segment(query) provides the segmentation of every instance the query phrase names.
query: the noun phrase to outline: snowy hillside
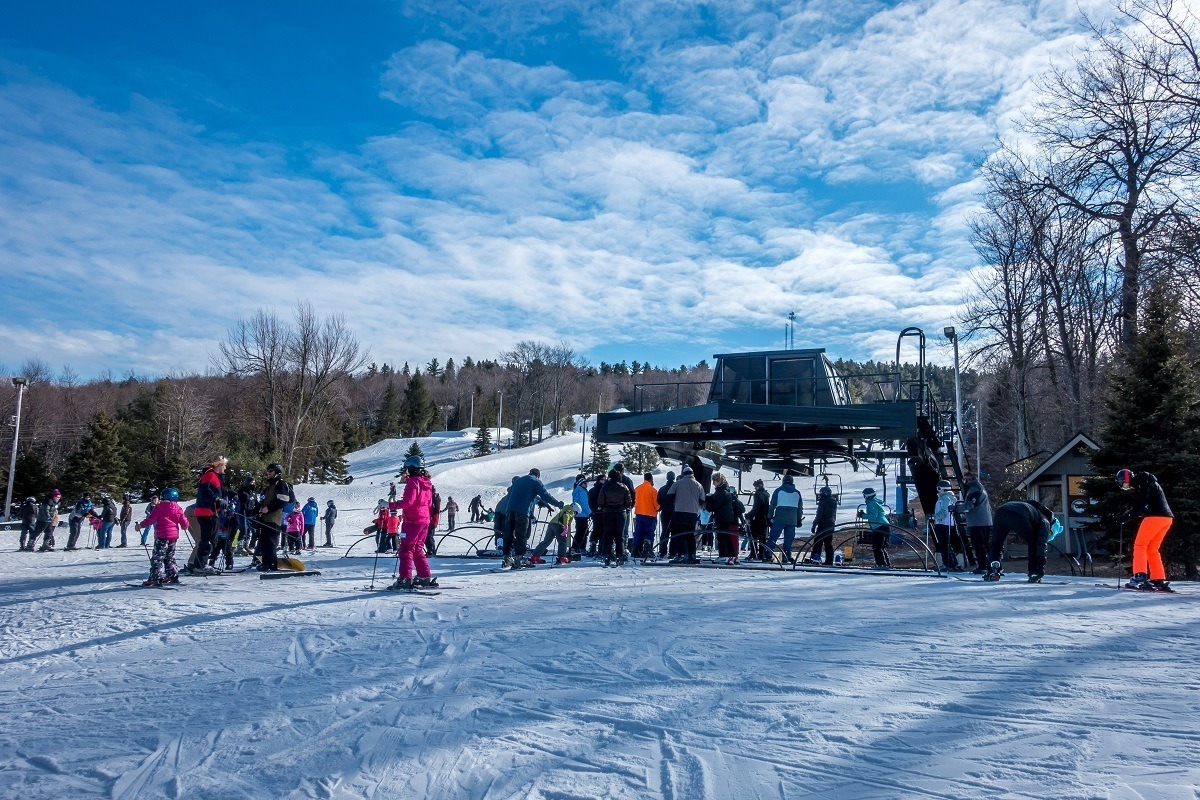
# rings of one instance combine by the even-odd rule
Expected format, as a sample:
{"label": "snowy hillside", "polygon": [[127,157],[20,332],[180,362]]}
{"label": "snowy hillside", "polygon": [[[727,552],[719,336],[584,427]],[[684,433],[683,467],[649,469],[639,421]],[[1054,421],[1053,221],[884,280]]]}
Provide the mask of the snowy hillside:
{"label": "snowy hillside", "polygon": [[[337,798],[738,800],[760,798],[1192,798],[1200,780],[1195,754],[1200,706],[1191,654],[1200,648],[1200,587],[1185,585],[1175,597],[1118,593],[1089,579],[1055,578],[1051,585],[906,577],[630,565],[607,571],[594,562],[494,575],[494,560],[433,559],[444,590],[434,597],[363,591],[377,565],[377,588],[389,582],[395,560],[326,550],[305,558],[322,576],[262,582],[252,573],[191,580],[175,591],[126,588],[147,573],[143,549],[16,554],[14,534],[4,534],[0,589],[0,796],[32,800],[69,798]],[[495,501],[511,477],[536,466],[561,498],[578,468],[583,435],[569,434],[526,449],[467,459],[472,433],[421,439],[442,495]],[[411,442],[393,439],[352,455],[353,485],[300,487],[301,494],[336,499],[343,511],[335,538],[342,549],[354,541]],[[843,513],[853,515],[852,497],[877,477],[846,472]]]}

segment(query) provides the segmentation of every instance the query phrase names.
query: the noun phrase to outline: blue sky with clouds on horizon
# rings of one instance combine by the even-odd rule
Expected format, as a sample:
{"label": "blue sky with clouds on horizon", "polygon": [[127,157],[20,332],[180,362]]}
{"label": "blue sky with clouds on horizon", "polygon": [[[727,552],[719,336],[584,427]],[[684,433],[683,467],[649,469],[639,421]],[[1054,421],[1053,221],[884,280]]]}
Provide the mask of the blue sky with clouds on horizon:
{"label": "blue sky with clouds on horizon", "polygon": [[45,0],[0,11],[0,270],[6,302],[0,325],[0,362],[13,366],[32,356],[89,375],[203,370],[229,324],[265,305],[285,313],[298,299],[346,316],[378,362],[490,356],[521,339],[566,340],[593,361],[627,358],[677,366],[720,351],[781,346],[787,311],[798,313],[797,345],[825,346],[834,357],[884,357],[907,324],[938,330],[953,319],[976,265],[965,224],[977,201],[976,168],[1032,101],[1031,79],[1084,43],[1084,14],[1111,16],[1109,2],[971,0],[757,2],[753,0],[543,0],[282,2],[178,4],[145,1],[102,4]]}

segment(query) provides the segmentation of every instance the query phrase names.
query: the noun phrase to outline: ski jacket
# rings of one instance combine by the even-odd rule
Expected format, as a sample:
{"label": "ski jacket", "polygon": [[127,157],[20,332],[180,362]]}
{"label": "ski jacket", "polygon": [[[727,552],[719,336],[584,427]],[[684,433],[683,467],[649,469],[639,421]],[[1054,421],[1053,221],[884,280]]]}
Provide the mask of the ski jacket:
{"label": "ski jacket", "polygon": [[968,486],[964,498],[964,503],[966,507],[965,522],[968,527],[991,527],[993,520],[988,493],[979,480],[974,480]]}
{"label": "ski jacket", "polygon": [[400,513],[394,514],[389,512],[384,517],[384,521],[381,529],[390,535],[394,535],[400,533],[402,519]]}
{"label": "ski jacket", "polygon": [[954,510],[957,500],[952,492],[941,492],[938,497],[934,512],[934,524],[952,527],[955,525]]}
{"label": "ski jacket", "polygon": [[716,487],[712,495],[706,497],[706,509],[711,513],[714,526],[720,530],[729,530],[737,525],[737,512],[734,506],[732,495],[727,485],[723,484]]}
{"label": "ski jacket", "polygon": [[581,511],[578,517],[586,519],[591,516],[591,506],[589,497],[589,493],[584,483],[577,483],[574,488],[572,494],[572,501],[580,506]]}
{"label": "ski jacket", "polygon": [[287,514],[286,519],[286,530],[288,534],[302,533],[304,529],[304,518],[301,512],[294,510]]}
{"label": "ski jacket", "polygon": [[337,511],[336,506],[327,506],[323,516],[324,523],[331,524],[337,519]]}
{"label": "ski jacket", "polygon": [[387,527],[387,522],[390,515],[386,509],[382,509],[376,516],[373,523],[377,531],[386,531]]}
{"label": "ski jacket", "polygon": [[498,516],[507,516],[510,496],[507,492],[497,504],[493,512]]}
{"label": "ski jacket", "polygon": [[556,513],[549,521],[549,525],[559,525],[563,529],[569,528],[576,515],[570,505],[566,505]]}
{"label": "ski jacket", "polygon": [[258,501],[258,496],[252,483],[245,483],[241,489],[237,492],[238,502],[242,513],[250,513],[256,508]]}
{"label": "ski jacket", "polygon": [[194,515],[198,517],[210,517],[215,516],[222,495],[221,478],[219,474],[210,467],[203,472],[197,485]]}
{"label": "ski jacket", "polygon": [[671,491],[675,484],[675,480],[671,480],[658,490],[657,500],[660,508],[660,514],[664,519],[668,519],[674,511],[675,498]]}
{"label": "ski jacket", "polygon": [[1042,504],[1035,501],[1013,501],[1002,504],[995,512],[995,534],[1006,533],[1014,533],[1020,536],[1036,535],[1048,541],[1050,534],[1050,521],[1053,517],[1052,512]]}
{"label": "ski jacket", "polygon": [[799,524],[803,516],[803,500],[800,491],[792,484],[784,483],[773,492],[769,502],[769,512],[773,524],[783,526],[795,526]]}
{"label": "ski jacket", "polygon": [[432,484],[429,478],[422,475],[408,476],[405,483],[403,496],[399,503],[399,508],[403,514],[401,531],[406,534],[410,533],[427,532],[431,517],[431,507],[433,492]]}
{"label": "ski jacket", "polygon": [[819,496],[812,529],[813,533],[833,529],[836,524],[837,501],[831,493]]}
{"label": "ski jacket", "polygon": [[621,482],[627,489],[631,498],[635,497],[636,492],[636,488],[631,478],[623,473],[621,473],[620,478]]}
{"label": "ski jacket", "polygon": [[865,506],[866,519],[869,525],[876,527],[890,524],[887,519],[885,507],[882,501],[876,496],[866,501]]}
{"label": "ski jacket", "polygon": [[58,503],[50,496],[49,496],[38,506],[37,519],[37,523],[50,523],[59,512],[58,507]]}
{"label": "ski jacket", "polygon": [[162,500],[151,509],[145,519],[140,523],[139,527],[144,529],[154,525],[155,539],[176,540],[180,537],[180,530],[187,530],[190,525],[181,506],[174,501]]}
{"label": "ski jacket", "polygon": [[771,496],[764,487],[754,491],[750,510],[747,516],[752,521],[757,524],[766,524],[769,520],[772,514],[771,507]]}
{"label": "ski jacket", "polygon": [[282,524],[285,507],[296,502],[292,486],[280,477],[275,477],[265,488],[262,500],[265,511],[263,515],[267,522],[277,526]]}
{"label": "ski jacket", "polygon": [[1167,502],[1164,491],[1153,474],[1146,472],[1139,472],[1134,475],[1133,482],[1133,509],[1135,514],[1143,516],[1152,516],[1173,518],[1174,516]]}
{"label": "ski jacket", "polygon": [[618,511],[623,511],[633,506],[633,499],[624,483],[620,481],[609,480],[604,484],[600,493],[599,502],[600,509],[607,512]]}
{"label": "ski jacket", "polygon": [[132,520],[132,505],[127,499],[123,501],[120,512],[120,522],[127,523]]}
{"label": "ski jacket", "polygon": [[698,515],[705,500],[705,494],[703,488],[692,475],[682,475],[674,484],[670,492],[674,499],[673,509],[672,513],[685,513]]}
{"label": "ski jacket", "polygon": [[455,515],[459,511],[459,507],[456,502],[450,500],[446,505],[444,509],[447,514],[451,515]]}
{"label": "ski jacket", "polygon": [[33,498],[28,498],[22,503],[19,514],[22,522],[27,525],[32,525],[36,521],[38,513],[38,505]]}
{"label": "ski jacket", "polygon": [[606,482],[604,478],[598,478],[593,485],[587,492],[588,500],[590,509],[594,511],[600,511],[600,495]]}
{"label": "ski jacket", "polygon": [[111,522],[116,522],[118,513],[118,508],[114,500],[110,498],[103,502],[101,514],[101,520],[106,523]]}
{"label": "ski jacket", "polygon": [[69,520],[80,520],[92,513],[93,505],[91,501],[80,499],[75,505],[69,515]]}
{"label": "ski jacket", "polygon": [[476,495],[469,503],[469,510],[475,512],[483,510],[483,503],[480,495]]}
{"label": "ski jacket", "polygon": [[636,515],[647,516],[656,516],[660,508],[658,501],[658,491],[650,481],[643,481],[643,483],[636,488],[635,495],[634,511]]}
{"label": "ski jacket", "polygon": [[315,525],[320,515],[320,507],[314,502],[308,502],[303,507],[301,511],[303,515],[305,525]]}
{"label": "ski jacket", "polygon": [[508,508],[510,514],[531,515],[535,502],[539,499],[548,504],[557,508],[561,508],[562,504],[551,496],[545,488],[541,480],[533,475],[525,475],[517,480],[512,486]]}

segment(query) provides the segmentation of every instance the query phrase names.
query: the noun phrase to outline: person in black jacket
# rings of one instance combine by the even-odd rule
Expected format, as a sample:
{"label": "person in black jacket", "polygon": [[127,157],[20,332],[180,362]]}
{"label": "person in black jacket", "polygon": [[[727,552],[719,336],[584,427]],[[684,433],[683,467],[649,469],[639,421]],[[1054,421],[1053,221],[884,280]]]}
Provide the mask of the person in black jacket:
{"label": "person in black jacket", "polygon": [[762,479],[758,479],[753,482],[754,490],[751,500],[751,507],[747,516],[749,522],[751,542],[748,557],[752,559],[759,558],[763,560],[769,560],[767,556],[766,542],[771,513],[770,508],[770,496]]}
{"label": "person in black jacket", "polygon": [[[623,463],[618,462],[613,467],[618,473],[621,481],[628,491],[632,499],[636,496],[636,487],[632,480],[625,472]],[[633,510],[632,505],[625,511],[622,529],[622,534],[623,546],[631,546],[630,535]]]}
{"label": "person in black jacket", "polygon": [[33,533],[36,524],[38,512],[38,505],[35,497],[27,497],[23,502],[20,508],[19,514],[21,522],[20,539],[20,544],[19,549],[22,551],[26,550],[27,539],[30,543],[29,549],[32,549]]}
{"label": "person in black jacket", "polygon": [[723,474],[717,472],[712,475],[714,490],[706,500],[706,508],[712,515],[713,530],[717,534],[718,558],[724,558],[726,564],[736,563],[740,544],[739,537],[738,514],[727,480]]}
{"label": "person in black jacket", "polygon": [[670,540],[670,521],[674,506],[674,495],[670,491],[676,479],[674,471],[667,471],[666,482],[658,491],[657,499],[659,504],[660,530],[660,538],[658,548],[658,554],[660,558],[667,557]]}
{"label": "person in black jacket", "polygon": [[1019,536],[1027,543],[1029,556],[1028,579],[1031,584],[1040,582],[1045,572],[1050,526],[1054,514],[1046,507],[1034,500],[1008,502],[1000,506],[993,516],[993,523],[989,551],[989,568],[983,580],[994,581],[999,580],[1002,561],[1004,543],[1010,533]]}
{"label": "person in black jacket", "polygon": [[254,513],[259,504],[257,489],[253,476],[246,476],[237,495],[239,513],[238,524],[240,531],[239,548],[248,553],[254,553],[256,544],[258,526],[252,522]]}
{"label": "person in black jacket", "polygon": [[[604,566],[609,567],[615,557],[617,566],[625,563],[624,521],[633,505],[633,496],[621,479],[621,475],[615,467],[610,471],[599,494],[599,507],[604,520],[602,537],[600,541],[599,553],[604,559]],[[614,542],[616,546],[614,556]]]}
{"label": "person in black jacket", "polygon": [[605,529],[605,516],[600,506],[600,500],[606,481],[602,475],[595,482],[588,492],[589,505],[592,510],[592,527],[587,554],[589,558],[599,557],[600,545]]}
{"label": "person in black jacket", "polygon": [[283,530],[283,511],[285,507],[296,503],[294,492],[291,485],[283,478],[281,465],[274,463],[268,466],[266,472],[266,483],[262,499],[258,511],[259,533],[258,541],[259,569],[263,571],[273,571],[278,569],[277,554],[280,534]]}
{"label": "person in black jacket", "polygon": [[816,510],[812,530],[813,537],[811,558],[815,561],[820,561],[823,550],[824,556],[823,564],[828,567],[834,564],[833,531],[836,524],[837,500],[829,487],[825,486],[819,490]]}

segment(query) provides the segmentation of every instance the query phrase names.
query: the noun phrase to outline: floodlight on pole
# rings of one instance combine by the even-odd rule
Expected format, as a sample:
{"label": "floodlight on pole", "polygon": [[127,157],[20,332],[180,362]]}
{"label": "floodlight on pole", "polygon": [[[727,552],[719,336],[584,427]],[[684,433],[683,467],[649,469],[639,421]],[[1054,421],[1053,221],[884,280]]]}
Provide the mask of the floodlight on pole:
{"label": "floodlight on pole", "polygon": [[959,342],[955,328],[951,326],[946,326],[943,331],[945,337],[953,343],[954,355],[954,380],[955,402],[954,433],[955,449],[960,470],[962,468],[964,455],[961,440],[961,419],[962,409],[960,391]]}

